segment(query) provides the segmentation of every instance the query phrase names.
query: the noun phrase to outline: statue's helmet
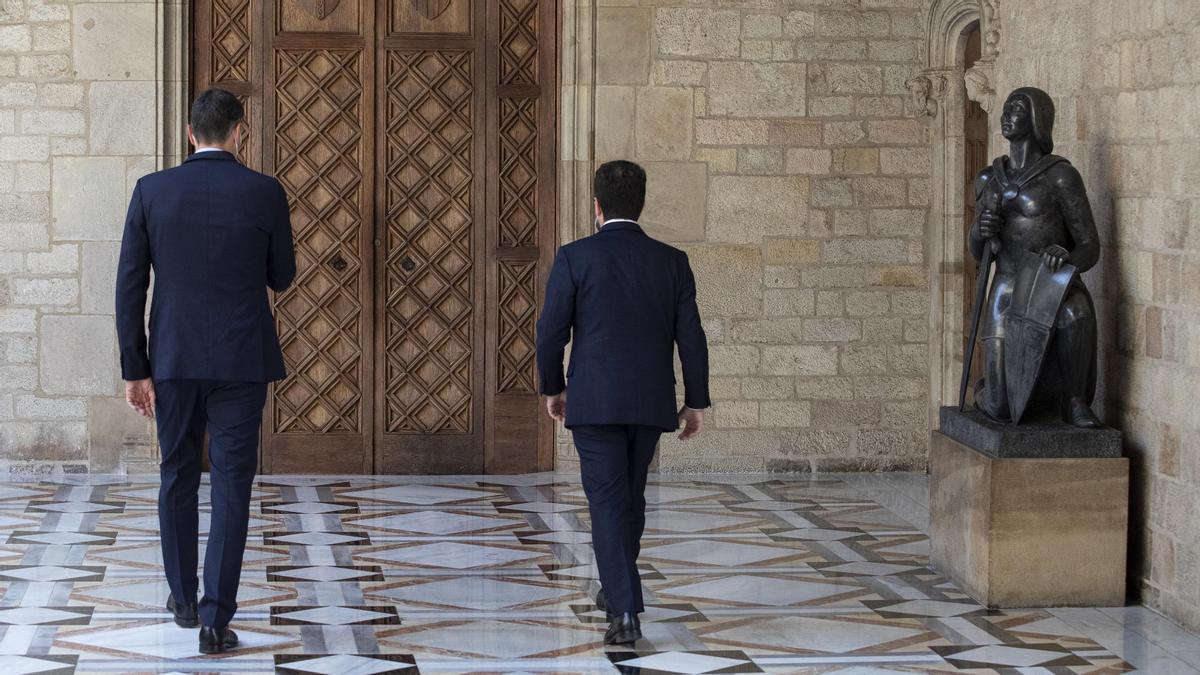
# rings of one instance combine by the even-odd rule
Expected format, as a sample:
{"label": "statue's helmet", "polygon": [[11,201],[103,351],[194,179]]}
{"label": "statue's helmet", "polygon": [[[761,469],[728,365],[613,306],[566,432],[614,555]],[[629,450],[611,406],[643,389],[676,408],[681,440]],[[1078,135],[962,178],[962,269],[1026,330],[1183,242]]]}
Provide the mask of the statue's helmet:
{"label": "statue's helmet", "polygon": [[1053,152],[1053,139],[1052,134],[1054,123],[1055,111],[1052,99],[1045,91],[1035,87],[1021,87],[1012,91],[1009,96],[1009,100],[1019,96],[1026,100],[1029,108],[1032,133],[1035,142],[1044,153],[1049,154]]}

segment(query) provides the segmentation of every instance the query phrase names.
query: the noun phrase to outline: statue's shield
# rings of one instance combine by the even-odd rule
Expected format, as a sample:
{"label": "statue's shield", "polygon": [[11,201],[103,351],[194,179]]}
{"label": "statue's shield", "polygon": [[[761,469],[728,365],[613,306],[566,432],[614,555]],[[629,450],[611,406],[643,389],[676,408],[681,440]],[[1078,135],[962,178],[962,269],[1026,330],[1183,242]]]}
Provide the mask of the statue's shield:
{"label": "statue's shield", "polygon": [[1043,366],[1050,342],[1053,336],[1055,320],[1063,300],[1077,271],[1073,265],[1065,264],[1055,273],[1042,262],[1040,254],[1026,253],[1019,264],[1013,288],[1010,305],[1005,314],[1005,372],[1010,412],[1013,424],[1019,423],[1024,414]]}

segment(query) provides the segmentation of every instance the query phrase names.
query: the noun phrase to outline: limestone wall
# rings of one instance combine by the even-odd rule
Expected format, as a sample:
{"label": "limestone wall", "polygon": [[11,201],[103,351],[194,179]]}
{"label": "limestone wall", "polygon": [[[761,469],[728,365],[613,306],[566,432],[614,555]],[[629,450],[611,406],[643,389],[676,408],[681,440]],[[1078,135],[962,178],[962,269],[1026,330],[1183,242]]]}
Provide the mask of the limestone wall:
{"label": "limestone wall", "polygon": [[69,2],[49,0],[0,0],[0,464],[0,475],[61,471],[111,471],[149,451],[149,424],[127,414],[120,394],[113,323],[113,277],[128,195],[136,179],[167,161],[160,121],[163,112],[162,81],[171,78],[172,63],[157,51],[163,26],[177,12],[177,2]]}
{"label": "limestone wall", "polygon": [[1031,84],[1047,90],[1057,101],[1056,151],[1078,166],[1087,184],[1105,250],[1101,265],[1088,276],[1100,311],[1102,410],[1105,421],[1125,431],[1127,451],[1134,463],[1132,586],[1140,586],[1142,600],[1194,628],[1200,627],[1200,417],[1196,413],[1200,392],[1200,231],[1195,224],[1200,211],[1200,4],[1192,0],[1004,0],[997,88],[1001,96],[1016,86]]}
{"label": "limestone wall", "polygon": [[[928,434],[928,295],[925,226],[930,193],[927,127],[908,106],[905,83],[921,61],[922,3],[916,0],[878,0],[870,2],[629,1],[574,4],[563,45],[582,54],[580,63],[566,62],[565,87],[595,84],[585,95],[566,94],[565,125],[594,129],[594,136],[576,133],[563,144],[569,160],[631,158],[647,167],[648,205],[643,220],[652,234],[686,249],[697,276],[701,311],[711,346],[713,408],[710,431],[685,444],[669,439],[661,450],[663,470],[844,470],[923,467]],[[566,240],[591,232],[585,171],[578,171],[578,204],[563,232]],[[574,460],[565,444],[559,464]],[[587,31],[590,12],[595,15],[594,34]]]}

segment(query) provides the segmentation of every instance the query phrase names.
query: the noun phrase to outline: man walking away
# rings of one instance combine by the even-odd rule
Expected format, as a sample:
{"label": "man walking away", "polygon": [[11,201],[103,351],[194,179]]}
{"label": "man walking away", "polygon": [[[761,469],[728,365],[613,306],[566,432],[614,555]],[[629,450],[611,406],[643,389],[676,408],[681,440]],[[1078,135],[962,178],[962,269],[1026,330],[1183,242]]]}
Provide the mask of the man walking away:
{"label": "man walking away", "polygon": [[[208,89],[193,102],[188,136],[197,149],[182,165],[142,177],[133,190],[122,242],[116,288],[116,315],[122,372],[129,404],[142,415],[156,418],[161,451],[159,510],[164,566],[170,590],[167,606],[181,627],[200,625],[199,648],[202,653],[218,653],[237,646],[237,636],[227,627],[233,617],[247,532],[251,488],[257,468],[257,447],[267,382],[284,378],[284,365],[266,290],[286,291],[296,272],[287,198],[279,181],[244,167],[236,158],[244,112],[237,98],[225,90]],[[204,432],[210,439],[212,515],[204,569],[204,595],[197,606],[198,493]],[[148,345],[143,316],[152,268],[155,279]]]}
{"label": "man walking away", "polygon": [[[679,438],[688,439],[701,429],[704,408],[709,407],[707,346],[696,304],[696,286],[686,253],[646,236],[637,222],[645,201],[646,174],[641,167],[626,160],[603,163],[594,176],[594,208],[598,233],[559,248],[549,278],[543,310],[538,323],[537,356],[541,386],[549,414],[572,431],[581,464],[582,481],[590,507],[593,546],[602,586],[595,602],[611,616],[605,639],[607,644],[629,644],[641,638],[638,614],[644,611],[641,583],[636,565],[645,521],[645,490],[648,469],[662,433],[684,427]],[[677,345],[686,390],[684,408],[676,409],[674,354]],[[563,359],[567,341],[572,342],[571,361],[564,380]]]}

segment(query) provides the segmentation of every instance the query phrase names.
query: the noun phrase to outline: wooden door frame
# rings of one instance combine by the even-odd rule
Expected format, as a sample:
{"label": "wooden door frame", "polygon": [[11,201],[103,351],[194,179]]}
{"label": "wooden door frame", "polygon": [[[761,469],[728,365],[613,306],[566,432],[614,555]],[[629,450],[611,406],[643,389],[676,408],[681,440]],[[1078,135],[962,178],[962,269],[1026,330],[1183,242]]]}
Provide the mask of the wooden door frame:
{"label": "wooden door frame", "polygon": [[[560,80],[563,9],[561,0],[541,2],[539,13],[539,109],[538,166],[548,170],[538,176],[538,239],[536,303],[540,311],[551,265],[560,242],[559,229],[561,102]],[[209,5],[203,0],[185,1],[174,25],[176,40],[163,40],[163,44],[177,44],[183,52],[173,93],[179,104],[161,109],[166,129],[181,129],[188,121],[188,106],[201,84],[202,54],[198,32],[206,26],[206,20],[198,15],[198,10]],[[274,142],[274,135],[266,133],[267,110],[274,103],[273,94],[264,85],[258,106],[253,106],[248,119],[259,167],[265,167]],[[542,413],[538,394],[530,412],[536,418],[536,471],[555,469],[555,445],[557,426]],[[508,473],[494,446],[498,412],[480,403],[482,411],[480,448],[485,473]],[[373,236],[362,238],[363,247],[371,250],[362,259],[367,280],[375,279],[376,252],[374,242],[379,233],[379,191],[376,186],[375,194],[363,200],[364,221],[369,213]],[[372,402],[363,406],[363,439],[371,445],[362,473],[375,476],[382,465]],[[498,265],[489,264],[479,272],[486,287],[484,313],[485,345],[493,338],[496,324],[494,294],[497,285]],[[262,44],[278,0],[253,3],[252,43]],[[496,382],[496,356],[489,348],[477,363],[485,372],[477,381],[478,395],[487,396]],[[189,145],[185,133],[164,133],[163,161],[186,158]],[[374,344],[378,337],[375,307],[363,306],[370,318],[364,318],[364,344]],[[370,376],[370,397],[375,397],[378,387],[375,370],[376,349],[366,349],[362,366]],[[264,448],[273,407],[269,400],[260,434],[259,472],[267,471]],[[363,182],[375,185],[379,139],[376,135],[371,160],[363,162]],[[273,67],[261,58],[252,61],[251,82],[266,83],[266,68]],[[364,53],[379,39],[377,26],[363,26]],[[364,67],[363,82],[375,82],[379,65],[374,57]],[[486,166],[490,168],[496,148],[491,134],[487,134]],[[476,224],[476,238],[489,246],[486,224]],[[494,124],[494,106],[488,97],[486,124]],[[496,8],[491,0],[471,0],[487,8],[490,17]],[[374,117],[377,109],[376,94],[373,89],[369,105]],[[484,48],[490,51],[498,46],[488,41]],[[485,218],[496,211],[485,205]],[[495,260],[488,248],[484,260]],[[481,61],[491,64],[498,60],[481,57]],[[489,73],[488,88],[496,86]],[[491,180],[491,171],[486,171],[483,179]],[[484,188],[484,195],[492,195],[495,191]]]}

